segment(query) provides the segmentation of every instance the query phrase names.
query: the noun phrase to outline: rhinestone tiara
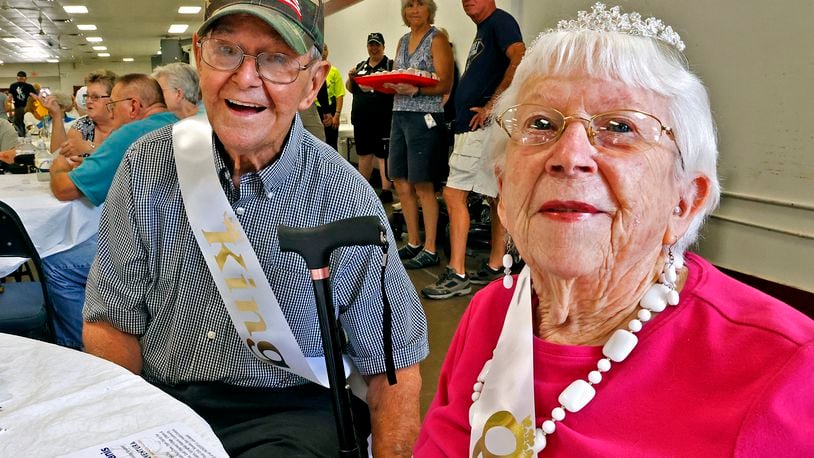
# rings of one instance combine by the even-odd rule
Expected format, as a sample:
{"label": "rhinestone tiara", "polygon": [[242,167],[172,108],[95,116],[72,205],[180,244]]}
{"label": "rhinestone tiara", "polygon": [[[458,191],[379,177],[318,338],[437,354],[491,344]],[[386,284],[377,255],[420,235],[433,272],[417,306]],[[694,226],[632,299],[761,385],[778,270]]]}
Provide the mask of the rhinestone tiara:
{"label": "rhinestone tiara", "polygon": [[638,12],[623,13],[618,5],[608,9],[604,3],[598,2],[591,7],[591,12],[579,11],[576,19],[558,21],[556,29],[548,29],[547,32],[561,31],[577,31],[586,30],[608,32],[618,32],[632,35],[658,39],[674,47],[679,51],[683,51],[685,46],[678,33],[673,30],[671,26],[665,25],[660,19],[653,17],[645,19]]}

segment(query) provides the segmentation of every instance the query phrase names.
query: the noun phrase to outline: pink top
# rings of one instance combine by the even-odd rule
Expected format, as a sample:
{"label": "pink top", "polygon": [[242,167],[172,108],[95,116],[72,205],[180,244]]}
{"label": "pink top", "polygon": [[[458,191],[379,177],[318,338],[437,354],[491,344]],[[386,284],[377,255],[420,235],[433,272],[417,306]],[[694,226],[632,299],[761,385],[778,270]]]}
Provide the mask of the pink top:
{"label": "pink top", "polygon": [[[540,456],[602,457],[665,456],[814,457],[814,322],[796,310],[725,275],[697,255],[686,254],[689,275],[676,308],[670,307],[643,326],[637,346],[625,362],[614,364],[598,386],[595,399],[580,412],[566,415]],[[512,292],[503,288],[501,282],[494,282],[475,295],[460,323],[442,367],[437,394],[426,416],[413,454],[417,457],[467,457],[470,431],[468,417],[473,386],[483,365],[490,357],[501,330]],[[601,347],[558,345],[534,338],[535,406],[538,427],[550,414],[560,392],[576,378],[585,379],[601,356]]]}

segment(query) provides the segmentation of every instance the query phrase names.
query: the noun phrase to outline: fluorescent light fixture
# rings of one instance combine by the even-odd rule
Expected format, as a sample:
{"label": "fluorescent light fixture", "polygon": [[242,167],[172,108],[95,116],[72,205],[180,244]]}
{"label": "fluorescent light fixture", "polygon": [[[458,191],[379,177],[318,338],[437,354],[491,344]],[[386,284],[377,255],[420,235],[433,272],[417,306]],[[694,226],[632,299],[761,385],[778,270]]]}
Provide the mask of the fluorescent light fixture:
{"label": "fluorescent light fixture", "polygon": [[19,38],[13,37],[7,37],[2,39],[9,43],[19,43],[23,41]]}
{"label": "fluorescent light fixture", "polygon": [[129,57],[122,58],[122,61],[125,62],[133,62],[134,60],[134,58],[130,57]]}
{"label": "fluorescent light fixture", "polygon": [[92,36],[94,37],[86,37],[86,40],[89,42],[95,43],[102,42],[104,38],[100,37]]}
{"label": "fluorescent light fixture", "polygon": [[52,63],[57,63],[60,61],[57,59],[47,59],[47,62]]}
{"label": "fluorescent light fixture", "polygon": [[97,56],[100,57],[110,57],[110,53],[103,52],[101,53],[97,53]]}
{"label": "fluorescent light fixture", "polygon": [[107,51],[107,47],[105,46],[93,46],[92,49],[96,51]]}
{"label": "fluorescent light fixture", "polygon": [[96,26],[92,24],[81,24],[77,25],[77,28],[82,31],[93,31],[98,30]]}
{"label": "fluorescent light fixture", "polygon": [[178,34],[183,33],[188,29],[189,25],[187,24],[172,24],[168,30],[168,33],[174,34]]}
{"label": "fluorescent light fixture", "polygon": [[178,10],[179,15],[180,14],[197,14],[200,12],[201,8],[200,6],[180,6]]}
{"label": "fluorescent light fixture", "polygon": [[68,5],[63,6],[63,7],[66,13],[73,14],[87,14],[88,10],[86,6],[82,5],[74,5],[72,6]]}
{"label": "fluorescent light fixture", "polygon": [[3,65],[4,63],[4,61],[0,60],[0,65]]}

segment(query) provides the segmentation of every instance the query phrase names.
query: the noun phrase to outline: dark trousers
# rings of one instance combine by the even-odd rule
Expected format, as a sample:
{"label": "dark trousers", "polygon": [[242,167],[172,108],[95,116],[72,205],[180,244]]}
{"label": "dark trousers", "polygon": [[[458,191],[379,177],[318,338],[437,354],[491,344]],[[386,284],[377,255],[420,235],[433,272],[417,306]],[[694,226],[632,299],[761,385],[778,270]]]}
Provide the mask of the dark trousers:
{"label": "dark trousers", "polygon": [[336,150],[338,150],[338,134],[339,130],[334,128],[331,126],[327,126],[324,128],[326,140],[327,144],[332,147]]}
{"label": "dark trousers", "polygon": [[[188,405],[208,422],[230,456],[246,458],[287,457],[337,457],[339,448],[330,391],[315,384],[310,384],[289,388],[248,388],[210,382],[171,386],[153,383],[159,388]],[[363,455],[367,455],[366,441],[370,431],[369,407],[363,402],[352,395],[354,425]]]}
{"label": "dark trousers", "polygon": [[18,133],[18,137],[26,137],[26,131],[24,122],[25,108],[21,107],[19,108],[15,107],[13,119],[13,123]]}

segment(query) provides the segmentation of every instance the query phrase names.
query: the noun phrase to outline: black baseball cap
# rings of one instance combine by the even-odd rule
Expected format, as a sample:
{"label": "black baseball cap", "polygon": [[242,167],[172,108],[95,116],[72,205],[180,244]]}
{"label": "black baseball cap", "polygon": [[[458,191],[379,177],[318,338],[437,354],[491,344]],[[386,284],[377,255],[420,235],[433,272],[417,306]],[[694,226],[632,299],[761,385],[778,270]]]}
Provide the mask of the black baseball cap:
{"label": "black baseball cap", "polygon": [[27,75],[25,71],[20,71],[17,73],[17,77],[27,77]]}
{"label": "black baseball cap", "polygon": [[382,33],[374,32],[368,35],[367,39],[367,43],[377,43],[384,46],[385,42]]}
{"label": "black baseball cap", "polygon": [[219,18],[233,14],[249,14],[257,17],[269,24],[273,29],[277,31],[289,46],[301,55],[309,51],[310,41],[317,48],[321,50],[324,42],[324,7],[323,0],[209,0],[205,12],[205,20],[198,30],[198,36],[203,36],[212,24]]}

